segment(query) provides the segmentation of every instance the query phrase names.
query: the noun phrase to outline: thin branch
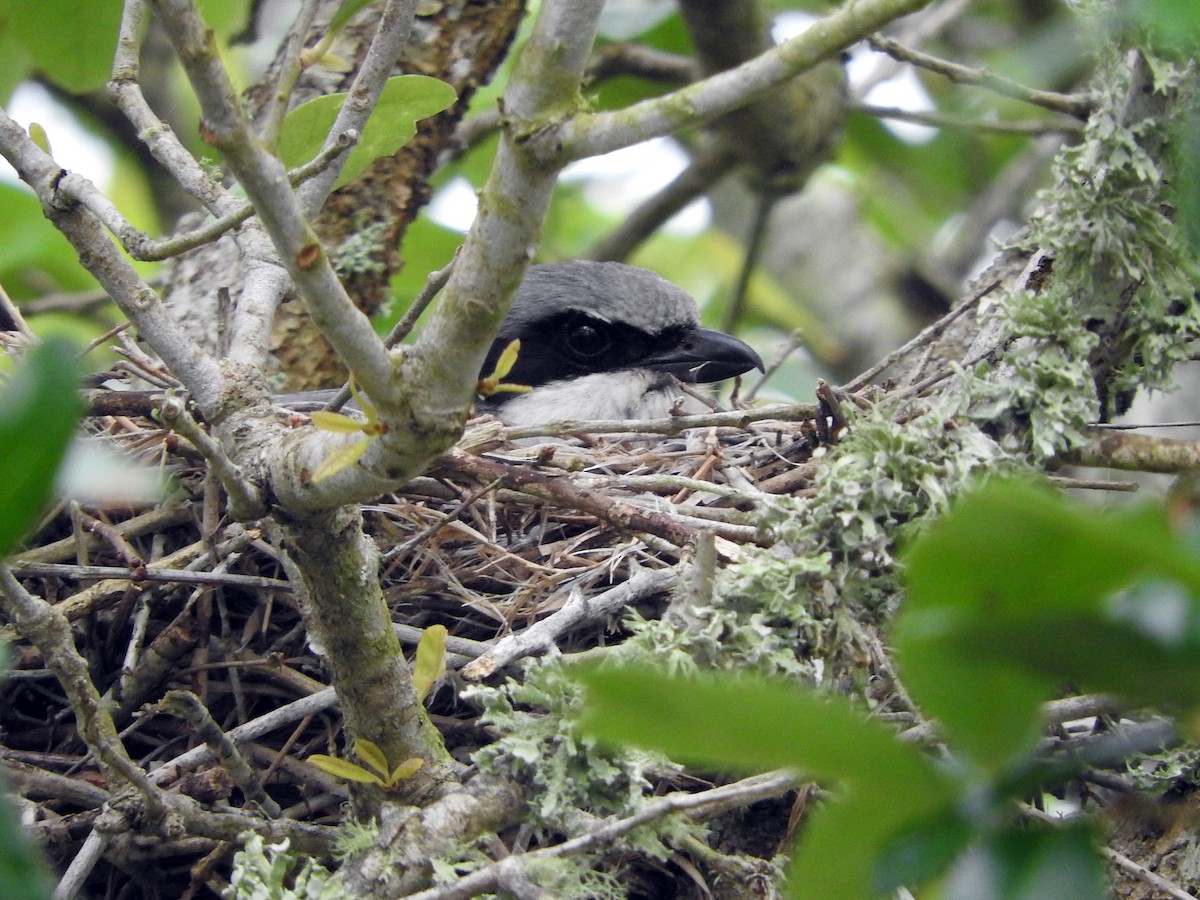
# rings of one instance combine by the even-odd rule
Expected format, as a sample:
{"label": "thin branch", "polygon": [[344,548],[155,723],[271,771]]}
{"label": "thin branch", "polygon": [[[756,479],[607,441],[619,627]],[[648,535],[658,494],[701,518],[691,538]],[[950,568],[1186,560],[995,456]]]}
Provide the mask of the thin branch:
{"label": "thin branch", "polygon": [[124,114],[152,155],[172,176],[183,190],[216,216],[228,215],[238,204],[234,197],[199,164],[170,128],[154,112],[146,101],[140,85],[140,53],[142,40],[146,30],[146,0],[125,0],[111,78],[107,86],[108,99]]}
{"label": "thin branch", "polygon": [[594,435],[615,434],[652,434],[675,435],[694,428],[717,427],[745,429],[753,423],[773,420],[789,422],[810,420],[818,415],[816,404],[776,404],[762,407],[647,420],[608,420],[586,421],[573,420],[504,429],[504,438],[514,441],[537,437],[572,437],[584,434]]}
{"label": "thin branch", "polygon": [[607,848],[639,826],[676,812],[685,812],[693,816],[703,816],[709,812],[744,807],[756,802],[777,797],[793,789],[800,779],[792,772],[777,772],[750,777],[741,781],[693,794],[676,793],[649,801],[636,813],[626,818],[602,824],[581,836],[550,847],[507,857],[448,886],[430,889],[411,895],[410,900],[467,900],[480,894],[495,891],[498,886],[529,870],[530,866],[545,861]]}
{"label": "thin branch", "polygon": [[627,259],[638,246],[647,239],[670,218],[694,200],[708,191],[717,181],[734,167],[736,161],[734,155],[717,147],[699,150],[682,172],[659,192],[642,203],[628,215],[620,225],[586,252],[582,258],[602,261]]}
{"label": "thin branch", "polygon": [[119,740],[113,721],[92,681],[88,665],[76,648],[70,624],[65,616],[55,607],[25,590],[6,565],[0,563],[0,601],[5,617],[16,626],[20,633],[40,650],[48,668],[52,670],[67,696],[76,719],[76,728],[113,787],[128,784],[141,794],[147,813],[155,820],[161,819],[166,811],[163,798],[143,770],[134,763]]}
{"label": "thin branch", "polygon": [[539,123],[542,127],[527,136],[528,149],[543,163],[563,164],[568,161],[608,152],[702,124],[749,103],[797,75],[812,68],[894,20],[926,6],[931,0],[877,0],[844,4],[799,35],[737,67],[719,73],[667,95],[642,101],[618,111],[576,115],[555,126]]}
{"label": "thin branch", "polygon": [[1050,121],[1019,121],[1005,122],[991,121],[975,118],[963,118],[944,114],[901,109],[892,107],[884,107],[861,103],[852,103],[847,106],[847,113],[925,125],[935,128],[948,128],[985,134],[1013,134],[1036,135],[1055,133],[1078,134],[1082,129],[1082,124],[1075,119],[1057,119]]}
{"label": "thin branch", "polygon": [[198,449],[208,462],[211,470],[220,480],[228,495],[231,510],[237,518],[245,520],[258,518],[265,514],[266,508],[260,490],[229,457],[218,441],[214,438],[188,414],[186,406],[182,399],[176,396],[168,396],[163,403],[161,409],[164,422],[174,431],[185,438]]}
{"label": "thin branch", "polygon": [[1159,437],[1095,428],[1086,428],[1082,435],[1084,442],[1059,458],[1074,465],[1132,471],[1178,474],[1200,472],[1200,442]]}
{"label": "thin branch", "polygon": [[81,261],[135,326],[139,334],[189,388],[206,414],[215,413],[220,398],[223,378],[215,361],[171,315],[161,300],[111,241],[99,220],[72,200],[60,195],[56,187],[65,172],[35,144],[22,127],[0,109],[0,152],[36,192],[49,219],[72,244]]}
{"label": "thin branch", "polygon": [[1000,95],[1025,102],[1068,115],[1079,120],[1086,120],[1095,106],[1095,99],[1086,95],[1070,95],[1034,89],[980,67],[965,67],[904,46],[898,42],[880,35],[873,35],[868,39],[872,48],[902,62],[907,62],[944,76],[955,83],[982,87]]}
{"label": "thin branch", "polygon": [[[326,139],[325,147],[329,148],[337,142],[337,136],[346,132],[361,133],[373,111],[388,78],[392,73],[409,38],[418,0],[387,0],[379,19],[375,35]],[[343,158],[306,184],[297,192],[301,214],[307,217],[316,216],[332,190],[342,168]]]}
{"label": "thin branch", "polygon": [[590,598],[575,591],[564,605],[550,616],[518,633],[509,635],[499,640],[483,655],[469,663],[460,670],[462,677],[469,681],[481,681],[512,662],[535,653],[554,653],[557,649],[556,640],[565,633],[582,625],[619,613],[633,603],[671,589],[678,582],[678,574],[673,568],[638,572],[626,582]]}
{"label": "thin branch", "polygon": [[383,406],[393,393],[390,361],[368,318],[355,307],[339,280],[328,257],[308,223],[280,162],[256,142],[237,94],[222,63],[211,30],[207,29],[190,0],[153,0],[204,112],[203,132],[207,141],[219,150],[251,200],[287,272],[299,290],[316,325],[352,369],[367,392]]}

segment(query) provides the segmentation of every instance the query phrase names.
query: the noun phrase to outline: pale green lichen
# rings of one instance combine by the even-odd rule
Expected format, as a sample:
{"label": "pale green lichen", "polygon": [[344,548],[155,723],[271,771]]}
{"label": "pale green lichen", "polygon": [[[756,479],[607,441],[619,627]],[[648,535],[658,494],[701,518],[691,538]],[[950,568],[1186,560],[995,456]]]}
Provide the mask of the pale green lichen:
{"label": "pale green lichen", "polygon": [[286,839],[277,844],[264,844],[263,837],[248,831],[243,837],[243,848],[235,854],[230,884],[223,896],[229,900],[338,900],[345,895],[340,887],[331,883],[333,874],[306,855],[288,849],[289,843]]}
{"label": "pale green lichen", "polygon": [[[1141,103],[1133,84],[1139,66],[1113,49],[1104,55],[1094,93],[1098,101],[1079,143],[1061,151],[1054,164],[1054,185],[1045,192],[1020,246],[1043,255],[1050,267],[1035,293],[1022,284],[1001,299],[993,315],[1002,326],[1000,366],[979,367],[972,388],[972,416],[999,425],[1010,438],[1018,434],[1038,462],[1078,445],[1083,427],[1121,411],[1136,390],[1168,387],[1175,364],[1190,358],[1189,341],[1200,334],[1200,312],[1195,295],[1200,285],[1200,266],[1174,213],[1170,187],[1176,176],[1171,143],[1195,89],[1196,66],[1146,57],[1155,95],[1172,98],[1153,114],[1133,112]],[[993,371],[1002,375],[989,385]]]}
{"label": "pale green lichen", "polygon": [[774,533],[771,549],[750,554],[717,574],[711,599],[676,598],[682,606],[658,621],[633,620],[634,636],[622,646],[622,654],[647,654],[671,670],[726,669],[820,680],[826,672],[845,673],[866,651],[862,622],[882,621],[896,595],[896,538],[928,514],[945,508],[951,496],[975,473],[1016,465],[976,425],[956,425],[931,412],[896,422],[895,403],[859,415],[823,462],[816,480],[816,496],[809,498],[769,497],[760,513],[760,527]]}

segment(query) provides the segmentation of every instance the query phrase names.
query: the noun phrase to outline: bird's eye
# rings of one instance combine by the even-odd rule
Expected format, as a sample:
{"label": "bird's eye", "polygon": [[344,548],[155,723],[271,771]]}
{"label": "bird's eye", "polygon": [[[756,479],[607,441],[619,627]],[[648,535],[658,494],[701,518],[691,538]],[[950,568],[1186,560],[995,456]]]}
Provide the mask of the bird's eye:
{"label": "bird's eye", "polygon": [[578,322],[569,326],[566,332],[566,345],[571,352],[582,357],[594,357],[606,351],[612,342],[607,330],[601,326],[587,322]]}

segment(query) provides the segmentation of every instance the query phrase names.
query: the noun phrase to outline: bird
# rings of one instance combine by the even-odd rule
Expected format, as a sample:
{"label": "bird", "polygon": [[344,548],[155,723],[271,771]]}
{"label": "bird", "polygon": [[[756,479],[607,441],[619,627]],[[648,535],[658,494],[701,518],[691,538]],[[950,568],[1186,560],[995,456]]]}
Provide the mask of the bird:
{"label": "bird", "polygon": [[[476,414],[489,414],[512,426],[531,426],[561,421],[640,420],[707,411],[707,407],[680,386],[722,381],[764,366],[759,354],[739,338],[700,326],[697,303],[686,291],[654,272],[619,262],[578,260],[530,266],[481,368],[480,383],[495,372],[503,352],[519,339],[516,361],[501,379],[505,386],[521,386],[521,393],[503,389],[476,398]],[[310,391],[273,397],[277,404],[300,412],[315,409],[332,397],[334,391]]]}
{"label": "bird", "polygon": [[502,353],[515,339],[520,341],[517,359],[503,381],[531,388],[527,393],[499,392],[478,399],[476,409],[517,427],[564,420],[645,420],[676,413],[706,412],[704,405],[679,385],[717,382],[763,367],[762,359],[749,345],[734,336],[700,326],[697,302],[681,288],[652,271],[618,262],[579,260],[530,266],[482,367],[481,374],[493,372]]}

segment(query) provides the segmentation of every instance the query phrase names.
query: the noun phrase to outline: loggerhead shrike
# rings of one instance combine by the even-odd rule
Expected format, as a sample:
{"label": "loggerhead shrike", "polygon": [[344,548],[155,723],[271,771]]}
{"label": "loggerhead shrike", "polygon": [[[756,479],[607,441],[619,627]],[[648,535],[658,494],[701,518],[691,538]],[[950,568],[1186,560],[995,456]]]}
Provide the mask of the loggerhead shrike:
{"label": "loggerhead shrike", "polygon": [[[500,355],[515,338],[521,341],[516,363],[501,381],[532,388],[526,393],[498,392],[477,401],[477,411],[494,415],[511,425],[532,425],[564,420],[635,420],[667,416],[678,402],[680,412],[706,412],[706,407],[680,389],[679,382],[696,384],[720,381],[763,366],[760,356],[740,339],[700,326],[696,302],[680,288],[651,271],[615,262],[574,261],[530,266],[482,368],[480,379],[494,373]],[[302,412],[321,407],[334,391],[311,391],[275,397],[276,403]]]}
{"label": "loggerhead shrike", "polygon": [[502,351],[516,338],[521,342],[516,363],[503,381],[532,387],[528,393],[497,393],[481,399],[476,407],[514,425],[530,425],[562,420],[634,420],[667,416],[678,401],[683,412],[704,412],[706,407],[680,389],[678,382],[710,384],[764,366],[758,354],[744,342],[727,334],[700,327],[696,302],[680,288],[651,271],[615,262],[575,261],[531,266],[482,368],[483,375],[492,372]]}

